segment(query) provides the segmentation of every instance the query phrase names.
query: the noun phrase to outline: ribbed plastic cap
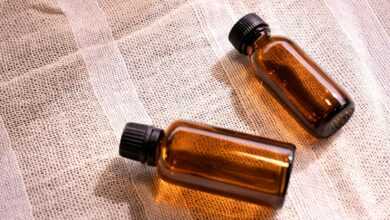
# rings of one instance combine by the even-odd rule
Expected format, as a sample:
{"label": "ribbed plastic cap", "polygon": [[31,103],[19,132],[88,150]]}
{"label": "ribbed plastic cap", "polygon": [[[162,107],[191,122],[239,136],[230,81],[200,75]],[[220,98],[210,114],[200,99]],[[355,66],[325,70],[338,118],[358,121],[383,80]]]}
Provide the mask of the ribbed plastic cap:
{"label": "ribbed plastic cap", "polygon": [[153,166],[155,165],[155,153],[161,139],[164,135],[164,130],[151,126],[142,124],[134,123],[127,123],[123,131],[120,143],[119,150],[120,155],[129,159],[140,161],[142,163],[146,163]]}
{"label": "ribbed plastic cap", "polygon": [[241,18],[238,22],[234,25],[229,34],[229,40],[238,51],[243,54],[247,55],[246,48],[250,45],[254,43],[259,36],[265,33],[269,33],[270,31],[268,24],[264,20],[254,13],[250,13]]}

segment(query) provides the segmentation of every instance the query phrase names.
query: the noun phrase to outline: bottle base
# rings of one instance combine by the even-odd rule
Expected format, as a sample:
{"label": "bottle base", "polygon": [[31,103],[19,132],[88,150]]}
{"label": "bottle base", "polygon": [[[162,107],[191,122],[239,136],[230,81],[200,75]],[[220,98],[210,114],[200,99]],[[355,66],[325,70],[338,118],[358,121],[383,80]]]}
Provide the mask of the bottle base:
{"label": "bottle base", "polygon": [[331,120],[327,122],[323,125],[318,128],[315,132],[314,135],[319,138],[326,138],[330,136],[336,132],[343,126],[347,123],[353,114],[354,110],[354,103],[352,102],[345,107],[335,115],[331,118]]}

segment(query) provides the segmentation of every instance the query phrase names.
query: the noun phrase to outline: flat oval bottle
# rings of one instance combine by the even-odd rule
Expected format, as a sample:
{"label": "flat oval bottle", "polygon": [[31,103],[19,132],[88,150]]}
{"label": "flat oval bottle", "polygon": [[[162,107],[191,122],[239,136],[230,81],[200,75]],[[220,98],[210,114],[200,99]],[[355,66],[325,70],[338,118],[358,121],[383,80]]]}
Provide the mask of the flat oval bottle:
{"label": "flat oval bottle", "polygon": [[166,181],[199,190],[205,191],[256,203],[270,205],[277,208],[282,206],[286,193],[295,153],[295,146],[290,144],[251,135],[216,127],[185,121],[175,121],[166,131],[150,126],[133,123],[128,123],[123,133],[120,146],[120,155],[135,160],[157,167],[159,177]]}
{"label": "flat oval bottle", "polygon": [[248,14],[239,20],[233,27],[229,35],[229,39],[239,52],[248,56],[251,64],[254,69],[256,74],[267,88],[304,128],[313,135],[320,138],[325,138],[333,134],[347,122],[354,112],[354,104],[346,92],[331,79],[327,75],[305,52],[293,42],[285,37],[275,36],[271,36],[268,24],[255,14]]}

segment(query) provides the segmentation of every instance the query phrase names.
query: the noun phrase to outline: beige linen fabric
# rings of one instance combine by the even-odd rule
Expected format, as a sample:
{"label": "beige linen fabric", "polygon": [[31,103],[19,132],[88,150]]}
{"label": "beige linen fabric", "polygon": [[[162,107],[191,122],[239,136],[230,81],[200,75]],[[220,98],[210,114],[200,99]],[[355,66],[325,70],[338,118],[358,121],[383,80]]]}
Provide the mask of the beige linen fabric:
{"label": "beige linen fabric", "polygon": [[[385,0],[356,0],[352,1],[320,0],[263,0],[222,0],[210,1],[196,0],[132,1],[110,0],[12,0],[0,2],[0,219],[260,219],[265,218],[288,219],[390,219],[390,85],[390,37],[390,3]],[[163,127],[178,118],[195,120],[297,144],[297,157],[284,208],[276,210],[184,188],[158,180],[154,169],[120,158],[117,153],[121,129],[127,121],[143,122]],[[273,33],[287,35],[303,48],[340,84],[350,93],[356,103],[356,111],[350,122],[330,139],[318,141],[307,134],[268,93],[247,66],[246,58],[234,51],[227,39],[228,32],[235,21],[247,12],[256,12],[270,23]]]}

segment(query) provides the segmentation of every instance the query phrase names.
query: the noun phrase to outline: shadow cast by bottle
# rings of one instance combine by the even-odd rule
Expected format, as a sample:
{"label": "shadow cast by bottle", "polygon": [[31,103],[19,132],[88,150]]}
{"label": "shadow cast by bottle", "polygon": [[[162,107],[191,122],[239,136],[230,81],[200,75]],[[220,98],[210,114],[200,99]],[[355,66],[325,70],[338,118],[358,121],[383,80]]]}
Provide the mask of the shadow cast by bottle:
{"label": "shadow cast by bottle", "polygon": [[[106,168],[100,176],[99,180],[94,192],[96,196],[104,198],[110,200],[114,203],[121,204],[126,204],[128,208],[130,216],[134,219],[147,219],[146,213],[141,201],[132,182],[128,167],[129,165],[124,159],[120,158],[114,158]],[[151,182],[153,181],[151,179],[150,181],[146,181],[146,183]]]}

